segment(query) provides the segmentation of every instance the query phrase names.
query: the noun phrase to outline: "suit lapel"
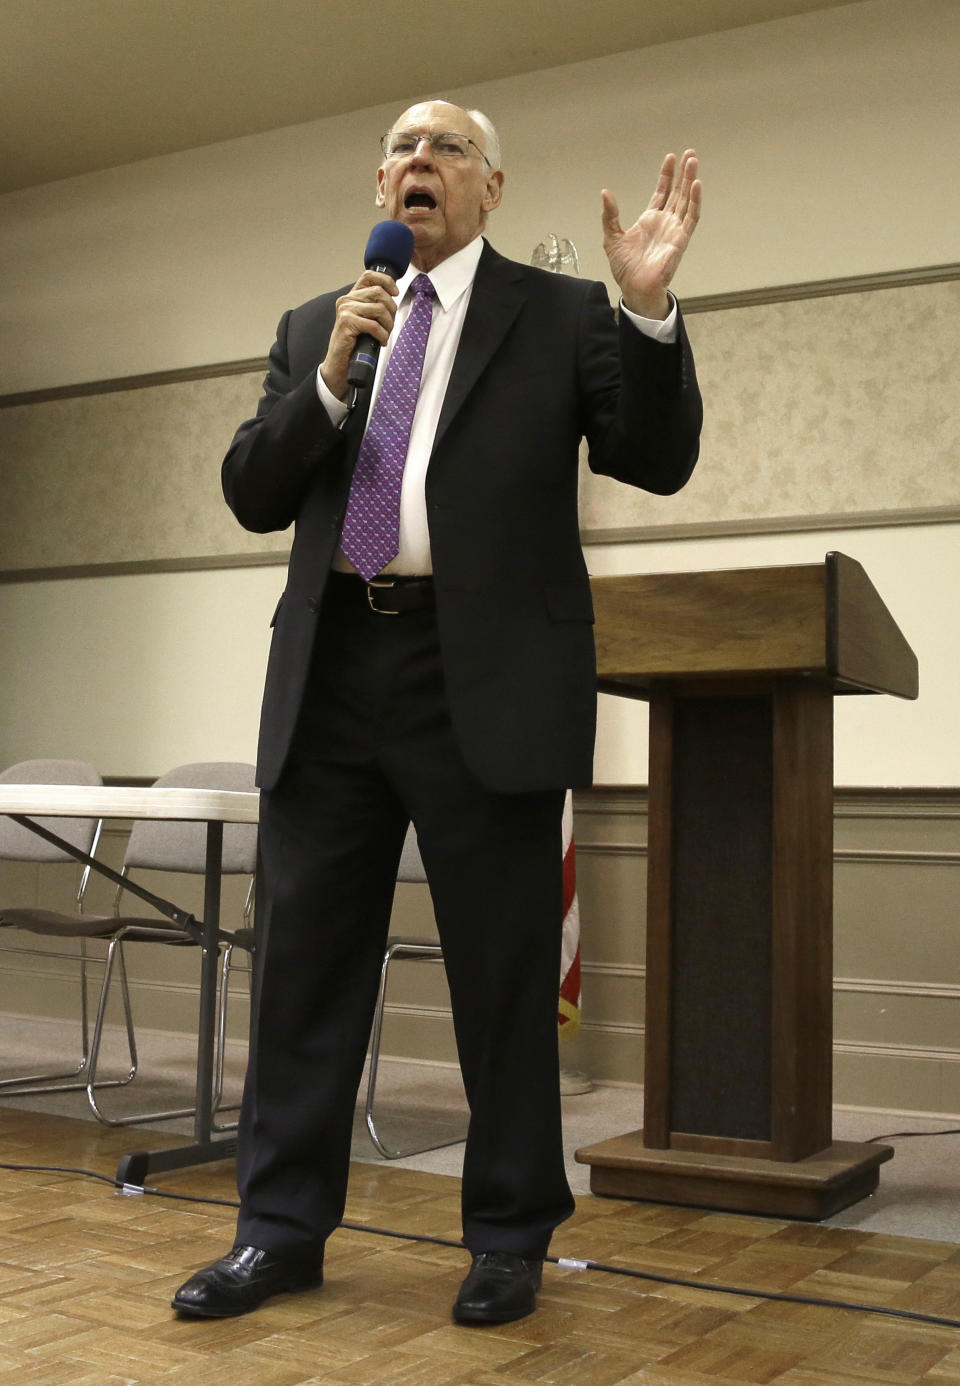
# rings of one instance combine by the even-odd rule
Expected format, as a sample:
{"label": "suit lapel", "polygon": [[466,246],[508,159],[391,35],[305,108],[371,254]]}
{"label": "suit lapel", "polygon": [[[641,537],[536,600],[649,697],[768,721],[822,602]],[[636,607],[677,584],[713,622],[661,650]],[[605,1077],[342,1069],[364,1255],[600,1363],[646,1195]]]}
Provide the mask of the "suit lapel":
{"label": "suit lapel", "polygon": [[434,454],[451,423],[511,327],[526,298],[526,291],[522,282],[522,267],[501,256],[485,242],[475,279],[459,345],[441,411],[434,443]]}

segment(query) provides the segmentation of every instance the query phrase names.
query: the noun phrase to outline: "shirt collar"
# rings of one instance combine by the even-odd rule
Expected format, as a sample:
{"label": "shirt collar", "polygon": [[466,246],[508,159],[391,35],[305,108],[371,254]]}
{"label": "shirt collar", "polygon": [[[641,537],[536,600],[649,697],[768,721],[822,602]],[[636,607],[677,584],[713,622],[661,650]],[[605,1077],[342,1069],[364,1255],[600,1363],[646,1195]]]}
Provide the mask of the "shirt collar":
{"label": "shirt collar", "polygon": [[[478,234],[470,243],[434,267],[429,273],[440,304],[444,311],[448,311],[459,298],[473,283],[483,248],[483,237]],[[399,290],[398,302],[402,303],[411,284],[421,271],[411,264],[406,273],[397,281]]]}

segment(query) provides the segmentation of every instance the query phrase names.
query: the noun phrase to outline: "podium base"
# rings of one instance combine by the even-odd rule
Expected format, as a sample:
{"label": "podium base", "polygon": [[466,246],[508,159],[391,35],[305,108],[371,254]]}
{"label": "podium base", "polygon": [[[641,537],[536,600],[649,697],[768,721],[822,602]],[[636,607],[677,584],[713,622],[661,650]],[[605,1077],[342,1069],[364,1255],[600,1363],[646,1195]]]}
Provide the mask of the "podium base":
{"label": "podium base", "polygon": [[591,1166],[590,1191],[603,1196],[650,1201],[805,1220],[823,1220],[867,1196],[877,1188],[880,1165],[893,1157],[893,1147],[866,1143],[838,1142],[798,1162],[783,1162],[770,1159],[644,1147],[642,1131],[636,1131],[579,1149],[575,1155],[577,1162]]}

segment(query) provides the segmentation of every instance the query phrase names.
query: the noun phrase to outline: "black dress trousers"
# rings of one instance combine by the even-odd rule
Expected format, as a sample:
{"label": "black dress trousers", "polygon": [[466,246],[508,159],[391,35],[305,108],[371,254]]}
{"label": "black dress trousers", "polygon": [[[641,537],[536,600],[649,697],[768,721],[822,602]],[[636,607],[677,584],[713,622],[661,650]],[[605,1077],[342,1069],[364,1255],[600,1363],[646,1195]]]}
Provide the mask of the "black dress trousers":
{"label": "black dress trousers", "polygon": [[401,849],[409,820],[415,824],[431,891],[450,989],[458,1049],[471,1115],[462,1179],[463,1241],[471,1251],[505,1250],[536,1258],[545,1254],[553,1228],[574,1210],[563,1166],[556,1026],[562,920],[561,790],[503,795],[484,788],[464,765],[450,725],[435,614],[432,608],[387,615],[370,610],[362,580],[332,573],[323,600],[306,696],[285,770],[275,789],[261,796],[262,940],[258,949],[251,1050],[241,1118],[238,1169],[241,1201],[237,1240],[276,1252],[318,1249],[343,1216],[354,1108],[368,1041]]}

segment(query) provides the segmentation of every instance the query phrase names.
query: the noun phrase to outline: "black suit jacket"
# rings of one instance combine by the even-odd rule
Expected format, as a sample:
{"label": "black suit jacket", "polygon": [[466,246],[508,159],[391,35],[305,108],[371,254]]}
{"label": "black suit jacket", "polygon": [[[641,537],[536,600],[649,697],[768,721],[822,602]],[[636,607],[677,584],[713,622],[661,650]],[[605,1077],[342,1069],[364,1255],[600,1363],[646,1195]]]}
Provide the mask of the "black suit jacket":
{"label": "black suit jacket", "polygon": [[[604,285],[544,272],[509,261],[484,245],[427,472],[426,497],[441,646],[451,714],[462,754],[481,783],[502,793],[590,784],[596,713],[596,680],[590,587],[579,540],[577,507],[579,443],[588,438],[590,468],[659,494],[671,494],[685,483],[697,459],[701,406],[690,349],[681,323],[678,343],[666,346],[615,320]],[[341,431],[333,427],[316,393],[315,374],[330,337],[339,289],[283,315],[256,416],[240,427],[223,462],[224,495],[242,525],[258,533],[296,526],[286,587],[275,616],[261,722],[258,781],[265,790],[275,786],[288,754],[310,662],[320,601],[336,547],[364,419],[359,409]]]}

